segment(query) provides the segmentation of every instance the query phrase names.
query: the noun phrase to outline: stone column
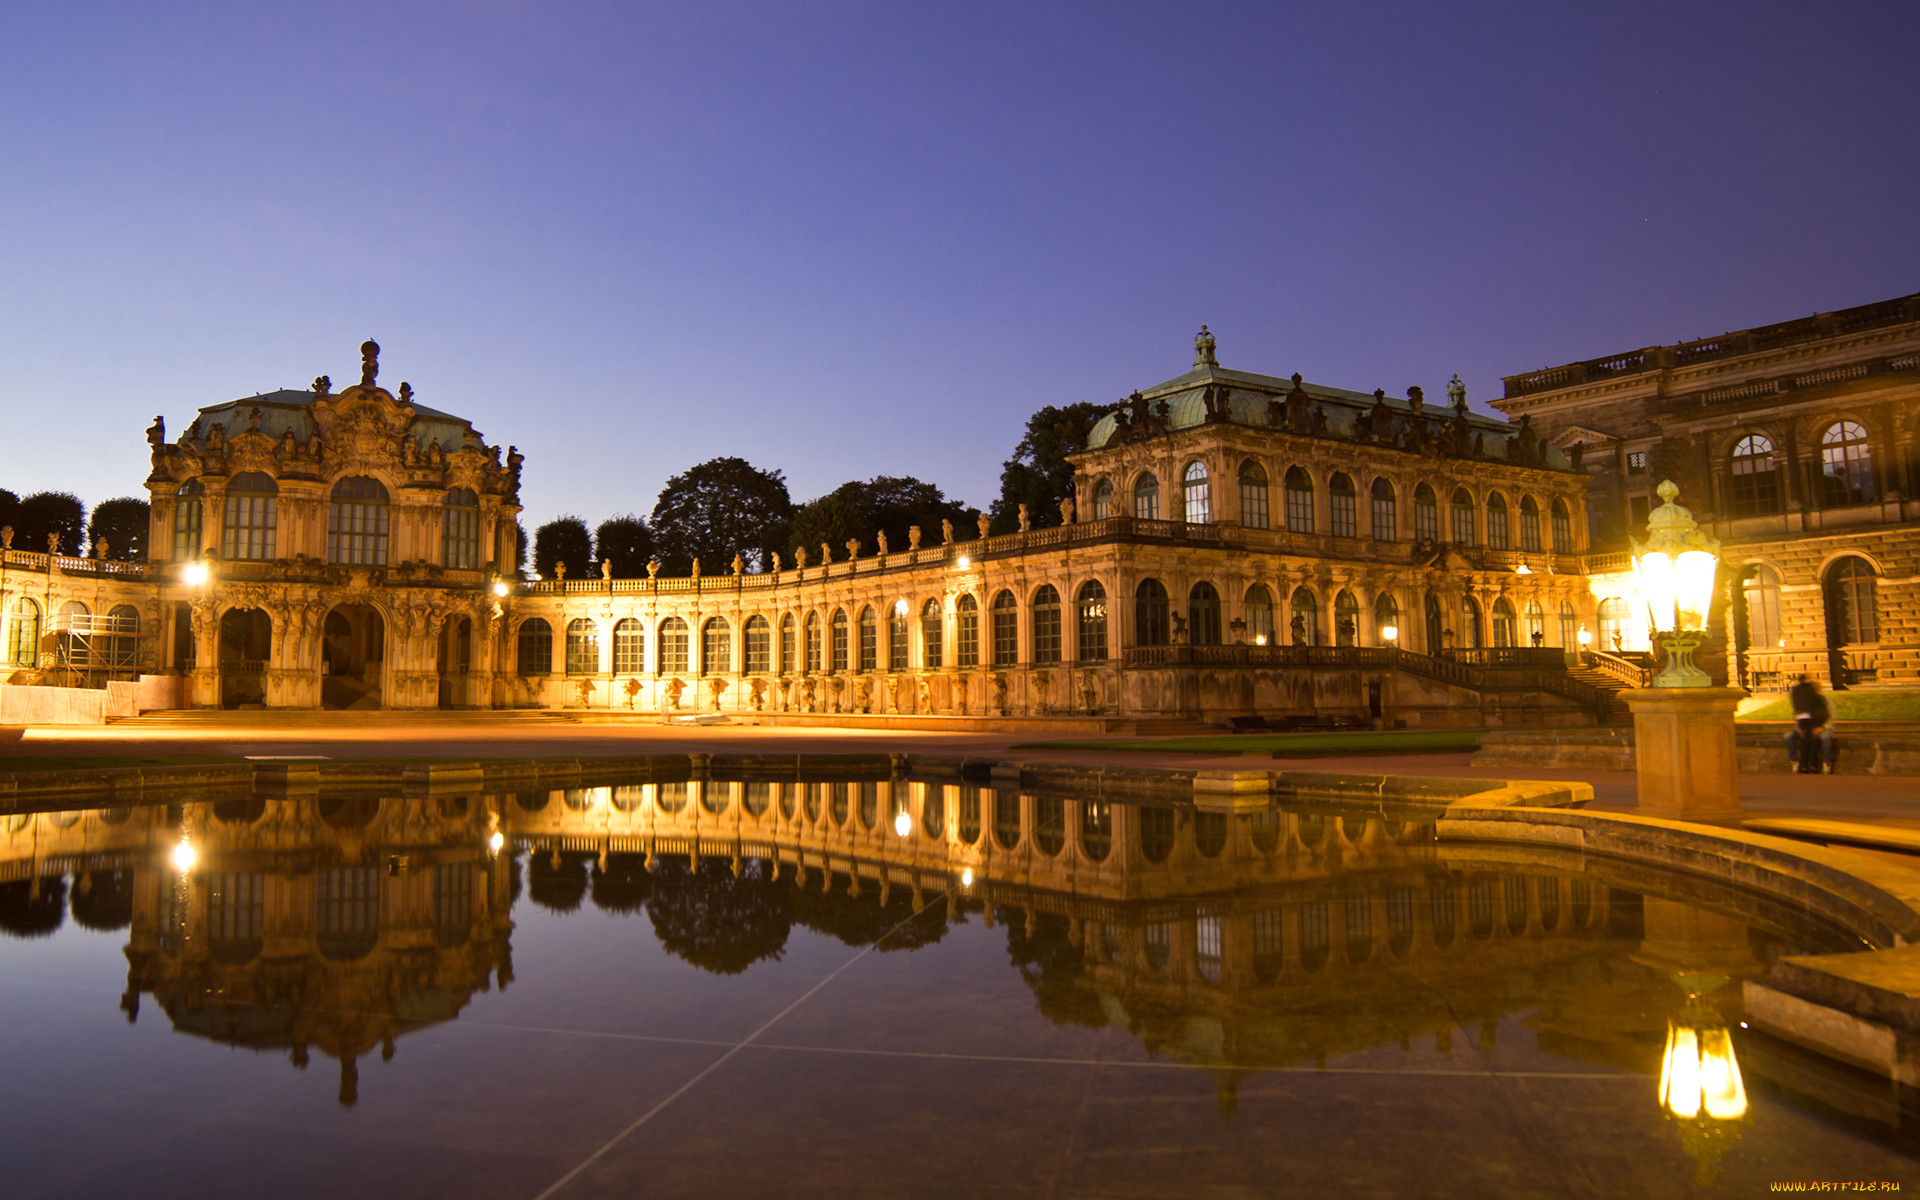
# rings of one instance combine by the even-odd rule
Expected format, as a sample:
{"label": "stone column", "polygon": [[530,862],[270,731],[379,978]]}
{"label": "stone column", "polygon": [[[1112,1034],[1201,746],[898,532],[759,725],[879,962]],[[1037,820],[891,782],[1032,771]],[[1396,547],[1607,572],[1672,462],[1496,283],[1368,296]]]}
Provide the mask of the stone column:
{"label": "stone column", "polygon": [[1743,814],[1740,805],[1734,714],[1743,689],[1723,687],[1649,688],[1625,691],[1623,696],[1634,715],[1636,768],[1638,788],[1636,811],[1645,815],[1681,820],[1721,822],[1737,821]]}

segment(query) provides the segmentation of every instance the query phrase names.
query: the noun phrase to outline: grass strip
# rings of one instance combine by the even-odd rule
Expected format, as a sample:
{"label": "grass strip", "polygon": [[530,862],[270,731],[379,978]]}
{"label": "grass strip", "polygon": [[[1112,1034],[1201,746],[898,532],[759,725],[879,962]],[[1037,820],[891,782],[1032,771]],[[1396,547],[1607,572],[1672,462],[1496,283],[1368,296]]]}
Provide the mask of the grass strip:
{"label": "grass strip", "polygon": [[[1825,694],[1836,720],[1920,721],[1920,691],[1844,691]],[[1741,715],[1742,721],[1790,721],[1794,715],[1789,698],[1782,696]]]}

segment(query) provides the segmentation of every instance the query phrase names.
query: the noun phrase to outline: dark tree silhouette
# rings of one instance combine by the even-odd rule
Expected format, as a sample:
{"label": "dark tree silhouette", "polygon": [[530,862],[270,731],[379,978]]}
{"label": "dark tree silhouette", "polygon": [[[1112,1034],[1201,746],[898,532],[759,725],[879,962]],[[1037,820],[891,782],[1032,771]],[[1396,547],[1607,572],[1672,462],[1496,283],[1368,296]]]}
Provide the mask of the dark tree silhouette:
{"label": "dark tree silhouette", "polygon": [[652,896],[646,905],[656,933],[665,949],[690,963],[715,974],[739,974],[757,961],[780,959],[792,925],[792,890],[771,880],[764,860],[747,859],[736,879],[727,860],[705,859],[695,871],[684,856],[665,856],[656,861]]}
{"label": "dark tree silhouette", "polygon": [[111,870],[82,875],[74,885],[70,897],[70,912],[77,924],[83,928],[97,932],[108,932],[129,927],[131,923],[134,897],[134,876],[132,870]]}
{"label": "dark tree silhouette", "polygon": [[533,569],[543,579],[554,579],[556,564],[564,563],[568,577],[583,579],[590,576],[589,566],[594,560],[593,541],[584,522],[576,516],[566,515],[540,526],[535,532],[533,554]]}
{"label": "dark tree silhouette", "polygon": [[593,853],[577,851],[552,851],[536,848],[529,855],[528,895],[534,903],[558,914],[579,910],[586,896],[588,887],[587,866],[597,857]]}
{"label": "dark tree silhouette", "polygon": [[630,853],[608,853],[604,869],[596,862],[591,874],[591,896],[593,904],[604,911],[620,913],[636,913],[642,910],[651,892],[652,880],[646,869],[644,855]]}
{"label": "dark tree silhouette", "polygon": [[644,574],[646,565],[655,552],[652,533],[644,520],[632,513],[608,518],[597,527],[594,538],[597,558],[610,562],[614,578],[633,578]]}
{"label": "dark tree silhouette", "polygon": [[762,471],[736,456],[711,459],[671,478],[660,493],[650,520],[656,551],[664,570],[672,574],[686,574],[697,557],[705,574],[725,574],[735,553],[742,555],[748,570],[765,570],[772,554],[787,545],[793,506],[781,471]]}
{"label": "dark tree silhouette", "polygon": [[15,526],[17,522],[17,514],[19,499],[16,493],[5,489],[0,489],[0,525],[9,526]]}
{"label": "dark tree silhouette", "polygon": [[95,507],[88,524],[88,548],[90,555],[103,537],[109,549],[106,557],[122,561],[144,561],[147,556],[147,541],[149,530],[149,502],[133,497],[121,497],[104,501]]}
{"label": "dark tree silhouette", "polygon": [[1033,915],[1031,933],[1028,928],[1028,915],[1024,910],[995,906],[995,919],[1006,928],[1010,961],[1034,993],[1040,1011],[1056,1024],[1074,1024],[1097,1029],[1108,1023],[1097,992],[1084,980],[1084,954],[1073,945],[1069,919],[1062,915],[1041,913]]}
{"label": "dark tree silhouette", "polygon": [[38,896],[35,895],[35,879],[21,879],[0,885],[0,930],[15,937],[28,938],[51,936],[62,924],[65,916],[66,882],[64,876],[45,876],[38,880]]}
{"label": "dark tree silhouette", "polygon": [[1029,418],[1025,433],[1010,458],[1003,465],[1000,495],[991,508],[993,533],[1015,532],[1019,504],[1028,505],[1031,527],[1042,528],[1060,524],[1059,504],[1072,494],[1073,469],[1065,455],[1084,448],[1092,428],[1111,407],[1082,402],[1060,407],[1046,406]]}
{"label": "dark tree silhouette", "polygon": [[850,481],[803,507],[795,516],[792,545],[813,550],[823,541],[832,546],[838,557],[847,538],[859,538],[866,554],[877,549],[877,532],[886,533],[891,553],[908,549],[910,528],[919,525],[926,546],[941,543],[941,521],[952,520],[969,538],[974,528],[973,510],[961,502],[947,498],[938,486],[912,477],[879,476],[867,481]]}
{"label": "dark tree silhouette", "polygon": [[874,546],[874,538],[862,515],[856,507],[837,495],[830,494],[809,502],[796,510],[791,523],[790,550],[805,550],[812,561],[819,562],[819,547],[824,544],[830,547],[836,558],[845,558],[844,543],[850,538],[859,538],[869,547]]}
{"label": "dark tree silhouette", "polygon": [[14,548],[45,553],[49,534],[59,534],[59,553],[76,556],[81,551],[85,526],[85,507],[76,495],[64,492],[38,492],[20,500],[12,523],[16,532]]}

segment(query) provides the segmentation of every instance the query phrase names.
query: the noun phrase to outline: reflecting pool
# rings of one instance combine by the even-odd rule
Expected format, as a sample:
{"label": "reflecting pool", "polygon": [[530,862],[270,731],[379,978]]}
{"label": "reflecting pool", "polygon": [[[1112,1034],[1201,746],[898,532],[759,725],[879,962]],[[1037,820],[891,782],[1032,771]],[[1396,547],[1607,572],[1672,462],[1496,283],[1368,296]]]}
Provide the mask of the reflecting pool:
{"label": "reflecting pool", "polygon": [[1899,1087],[1742,1026],[1742,986],[1783,955],[1856,949],[1860,941],[1786,903],[1602,859],[1440,841],[1419,815],[1325,804],[1236,812],[1025,794],[940,781],[852,777],[804,781],[705,779],[505,794],[326,792],[0,815],[0,1147],[10,1196],[1189,1195],[1496,1196],[1751,1195],[1788,1180],[1914,1181],[1916,1103]]}

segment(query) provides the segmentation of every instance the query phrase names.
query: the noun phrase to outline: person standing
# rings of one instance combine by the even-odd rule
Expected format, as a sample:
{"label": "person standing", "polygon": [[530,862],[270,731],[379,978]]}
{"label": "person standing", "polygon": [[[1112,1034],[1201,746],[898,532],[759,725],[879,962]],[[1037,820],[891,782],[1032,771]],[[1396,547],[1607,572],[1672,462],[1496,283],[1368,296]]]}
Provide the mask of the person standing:
{"label": "person standing", "polygon": [[1796,773],[1809,774],[1819,773],[1821,757],[1827,758],[1825,766],[1828,773],[1832,772],[1832,754],[1821,755],[1822,744],[1831,742],[1831,735],[1825,733],[1831,721],[1831,707],[1810,676],[1802,674],[1789,693],[1790,705],[1794,714],[1797,751]]}

